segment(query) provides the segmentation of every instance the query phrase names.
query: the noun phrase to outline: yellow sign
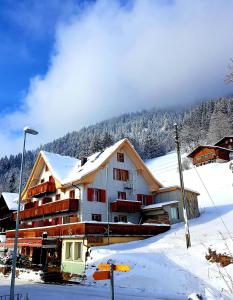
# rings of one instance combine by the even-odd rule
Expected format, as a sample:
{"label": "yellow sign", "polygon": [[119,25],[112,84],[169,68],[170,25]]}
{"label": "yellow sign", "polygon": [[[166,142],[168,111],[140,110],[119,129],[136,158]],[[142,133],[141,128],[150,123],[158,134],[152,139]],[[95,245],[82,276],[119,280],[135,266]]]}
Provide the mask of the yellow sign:
{"label": "yellow sign", "polygon": [[[127,265],[113,265],[113,270],[115,271],[128,272],[130,271],[130,267]],[[99,264],[98,267],[99,270],[105,271],[109,271],[110,269],[110,264]]]}

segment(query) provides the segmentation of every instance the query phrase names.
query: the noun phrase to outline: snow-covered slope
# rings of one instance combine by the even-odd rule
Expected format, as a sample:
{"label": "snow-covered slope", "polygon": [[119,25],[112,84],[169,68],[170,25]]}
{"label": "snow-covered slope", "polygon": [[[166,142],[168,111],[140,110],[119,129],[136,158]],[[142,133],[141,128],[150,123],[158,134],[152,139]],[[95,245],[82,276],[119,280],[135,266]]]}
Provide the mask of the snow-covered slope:
{"label": "snow-covered slope", "polygon": [[[232,264],[224,268],[215,263],[210,263],[205,259],[205,255],[209,247],[216,250],[221,253],[225,252],[230,255],[231,248],[233,252],[233,243],[232,239],[233,233],[233,175],[229,169],[229,163],[222,164],[211,164],[200,167],[195,170],[194,168],[184,172],[184,178],[185,186],[192,189],[200,192],[199,201],[202,214],[198,219],[190,221],[190,227],[192,246],[188,251],[185,245],[183,224],[174,225],[170,231],[166,233],[146,240],[122,244],[117,244],[104,247],[93,248],[91,254],[89,261],[89,266],[87,271],[89,280],[91,280],[91,275],[96,266],[100,262],[105,262],[109,259],[113,259],[115,262],[128,264],[132,267],[130,273],[116,273],[115,284],[119,287],[140,289],[163,299],[187,299],[187,295],[196,292],[206,295],[215,295],[215,299],[233,299],[233,266]],[[165,156],[148,161],[147,165],[157,179],[165,185],[170,185],[179,184],[176,159],[176,153],[171,153]],[[201,179],[203,181],[213,201],[211,201],[207,192],[202,184]],[[98,282],[97,284],[107,284],[104,282]]]}

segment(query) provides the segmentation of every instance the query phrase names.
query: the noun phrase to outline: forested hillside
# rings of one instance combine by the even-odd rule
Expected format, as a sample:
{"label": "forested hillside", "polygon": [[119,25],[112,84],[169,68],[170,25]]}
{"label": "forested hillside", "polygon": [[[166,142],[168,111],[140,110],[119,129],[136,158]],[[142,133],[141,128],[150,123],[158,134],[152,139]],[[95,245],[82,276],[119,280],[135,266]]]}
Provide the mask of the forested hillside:
{"label": "forested hillside", "polygon": [[[204,101],[188,110],[159,110],[153,109],[136,113],[126,114],[113,118],[68,134],[34,151],[28,151],[26,154],[24,178],[24,184],[29,174],[37,154],[40,149],[70,156],[80,157],[103,149],[118,140],[127,137],[132,143],[143,159],[153,158],[164,154],[175,148],[174,140],[173,125],[176,121],[180,126],[183,149],[187,150],[199,143],[213,143],[218,140],[223,136],[229,134],[233,134],[232,128],[233,104],[233,98],[220,98],[222,99]],[[15,192],[18,188],[19,174],[21,154],[0,159],[0,191],[8,191]]]}

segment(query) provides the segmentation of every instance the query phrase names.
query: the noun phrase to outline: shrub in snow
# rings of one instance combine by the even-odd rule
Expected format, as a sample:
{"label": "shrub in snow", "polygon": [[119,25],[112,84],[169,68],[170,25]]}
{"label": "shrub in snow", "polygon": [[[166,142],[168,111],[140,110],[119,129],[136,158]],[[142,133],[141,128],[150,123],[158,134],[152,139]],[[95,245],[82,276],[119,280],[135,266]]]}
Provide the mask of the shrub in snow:
{"label": "shrub in snow", "polygon": [[192,293],[192,294],[188,296],[188,300],[202,300],[203,299],[202,295],[194,293]]}

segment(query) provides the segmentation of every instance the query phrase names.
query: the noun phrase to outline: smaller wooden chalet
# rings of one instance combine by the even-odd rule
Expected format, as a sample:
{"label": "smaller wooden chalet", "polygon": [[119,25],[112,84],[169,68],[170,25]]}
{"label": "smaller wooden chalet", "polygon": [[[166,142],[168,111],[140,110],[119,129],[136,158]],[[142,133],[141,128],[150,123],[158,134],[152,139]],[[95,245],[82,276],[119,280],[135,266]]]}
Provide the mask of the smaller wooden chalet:
{"label": "smaller wooden chalet", "polygon": [[190,153],[186,156],[192,158],[192,162],[194,166],[199,166],[210,163],[215,162],[221,163],[222,162],[226,162],[230,160],[230,154],[232,151],[231,149],[227,149],[219,146],[205,145],[204,146],[200,145],[199,145]]}
{"label": "smaller wooden chalet", "polygon": [[[171,187],[160,188],[154,195],[153,202],[155,203],[151,205],[144,206],[143,211],[143,220],[146,222],[151,223],[155,222],[164,224],[163,223],[167,224],[168,223],[172,224],[184,221],[183,210],[181,200],[181,190],[179,186],[169,186]],[[187,215],[188,219],[198,218],[200,215],[197,196],[200,194],[192,190],[186,188],[185,191],[186,207]]]}
{"label": "smaller wooden chalet", "polygon": [[7,230],[13,229],[15,226],[15,221],[13,220],[12,213],[17,210],[17,206],[18,194],[16,193],[11,193],[3,192],[0,197],[0,232],[4,232]]}
{"label": "smaller wooden chalet", "polygon": [[7,230],[14,229],[15,227],[15,221],[14,221],[12,213],[17,210],[17,204],[18,194],[16,193],[9,193],[5,192],[1,194],[0,199],[0,243],[5,241],[5,231]]}
{"label": "smaller wooden chalet", "polygon": [[224,137],[215,144],[215,146],[217,146],[225,148],[232,150],[233,150],[233,136],[226,136]]}

